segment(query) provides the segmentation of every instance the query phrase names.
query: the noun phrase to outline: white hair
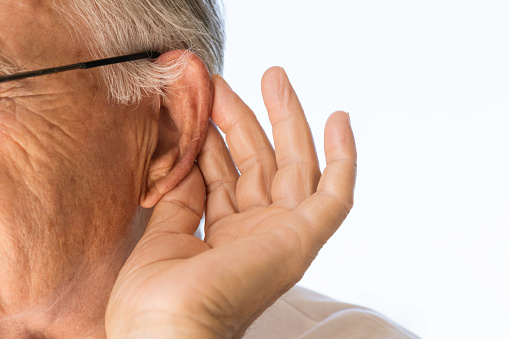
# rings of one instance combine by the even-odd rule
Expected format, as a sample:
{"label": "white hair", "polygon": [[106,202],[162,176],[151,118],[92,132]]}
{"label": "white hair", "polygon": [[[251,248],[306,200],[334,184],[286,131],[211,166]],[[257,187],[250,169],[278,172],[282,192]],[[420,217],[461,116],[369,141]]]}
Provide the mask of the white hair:
{"label": "white hair", "polygon": [[[183,49],[197,54],[205,63],[211,73],[222,73],[223,66],[225,35],[221,0],[69,0],[57,6],[58,11],[64,15],[76,29],[89,29],[86,42],[93,57],[98,58],[116,56],[145,51],[156,51],[161,53],[176,49]],[[179,61],[168,64],[155,63],[148,60],[143,60],[102,67],[104,79],[109,89],[110,98],[124,104],[139,103],[144,93],[152,93],[163,95],[163,88],[169,83],[173,82],[180,76],[186,62],[185,54]]]}

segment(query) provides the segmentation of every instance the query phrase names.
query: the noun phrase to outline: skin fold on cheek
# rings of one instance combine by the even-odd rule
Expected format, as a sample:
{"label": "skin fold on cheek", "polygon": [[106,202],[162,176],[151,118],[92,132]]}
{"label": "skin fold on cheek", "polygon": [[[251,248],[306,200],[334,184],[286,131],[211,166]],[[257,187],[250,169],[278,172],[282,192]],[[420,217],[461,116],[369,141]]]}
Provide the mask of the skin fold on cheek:
{"label": "skin fold on cheek", "polygon": [[1,145],[2,131],[5,131],[5,124],[6,124],[11,120],[12,120],[16,110],[16,103],[13,99],[4,97],[2,97],[0,93],[0,147]]}
{"label": "skin fold on cheek", "polygon": [[[51,147],[51,139],[56,139],[51,135],[49,139],[45,134],[45,130],[52,125],[49,121],[45,120],[41,114],[31,111],[25,107],[24,102],[16,102],[20,99],[4,98],[0,100],[0,156],[3,161],[7,161],[8,165],[4,163],[0,166],[9,166],[13,173],[17,173],[24,179],[30,184],[30,176],[21,176],[29,171],[34,172],[44,172],[52,168],[50,159],[58,159],[62,153],[61,150]],[[44,157],[48,161],[41,161]]]}
{"label": "skin fold on cheek", "polygon": [[0,165],[3,169],[7,169],[12,173],[19,172],[20,168],[30,166],[27,151],[21,141],[19,136],[24,134],[25,138],[27,133],[26,128],[18,122],[16,116],[18,107],[16,101],[10,98],[0,97]]}
{"label": "skin fold on cheek", "polygon": [[14,112],[16,109],[16,104],[14,100],[9,98],[0,97],[0,112],[10,112],[8,111]]}

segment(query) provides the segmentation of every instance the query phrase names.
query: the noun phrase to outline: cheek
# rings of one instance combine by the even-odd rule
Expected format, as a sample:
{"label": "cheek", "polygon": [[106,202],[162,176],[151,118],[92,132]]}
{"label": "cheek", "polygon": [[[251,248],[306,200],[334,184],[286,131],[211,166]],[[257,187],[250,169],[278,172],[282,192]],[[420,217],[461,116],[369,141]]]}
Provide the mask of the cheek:
{"label": "cheek", "polygon": [[136,203],[139,196],[136,185],[136,152],[127,123],[120,112],[108,111],[104,105],[94,106],[61,94],[0,100],[0,166],[14,178],[22,179],[28,190],[34,193],[50,204],[59,204],[60,197],[72,198],[98,212],[102,207],[115,208]]}
{"label": "cheek", "polygon": [[119,210],[125,205],[138,206],[142,179],[142,172],[140,155],[137,148],[136,139],[127,119],[124,122],[122,112],[105,112],[104,114],[112,115],[111,119],[107,119],[99,124],[89,122],[92,126],[88,131],[84,131],[78,138],[83,138],[78,147],[80,154],[75,160],[79,167],[80,176],[86,178],[86,186],[90,188],[92,197],[103,201],[97,208],[114,209]]}
{"label": "cheek", "polygon": [[134,166],[133,155],[126,140],[121,137],[115,138],[110,135],[101,137],[95,133],[90,135],[90,141],[86,155],[83,151],[83,158],[79,160],[84,171],[83,175],[89,175],[95,182],[89,184],[95,188],[96,194],[106,195],[115,200],[128,196],[132,198],[136,195],[135,190],[135,176],[136,170]]}

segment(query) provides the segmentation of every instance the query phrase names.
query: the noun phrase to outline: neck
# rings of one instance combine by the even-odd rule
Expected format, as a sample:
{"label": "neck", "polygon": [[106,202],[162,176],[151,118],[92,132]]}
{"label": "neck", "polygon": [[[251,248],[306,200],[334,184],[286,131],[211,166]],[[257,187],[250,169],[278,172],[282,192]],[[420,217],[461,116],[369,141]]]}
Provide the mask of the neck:
{"label": "neck", "polygon": [[[45,264],[51,268],[58,268],[66,273],[56,272],[52,275],[60,277],[57,281],[40,276],[35,276],[25,269],[16,269],[26,266],[23,256],[27,255],[26,251],[8,251],[16,247],[16,243],[7,244],[5,240],[13,237],[3,237],[0,248],[9,249],[0,255],[10,254],[10,257],[0,257],[0,270],[7,273],[0,280],[0,338],[38,339],[47,338],[106,338],[104,326],[104,316],[110,293],[120,270],[143,233],[150,211],[138,208],[132,221],[130,230],[121,241],[114,243],[106,243],[107,251],[101,251],[100,255],[83,253],[81,262],[71,261],[73,265],[64,268],[51,262]],[[44,256],[44,251],[38,250],[40,256]],[[39,259],[34,262],[41,264],[43,260]],[[62,259],[68,265],[69,261]]]}

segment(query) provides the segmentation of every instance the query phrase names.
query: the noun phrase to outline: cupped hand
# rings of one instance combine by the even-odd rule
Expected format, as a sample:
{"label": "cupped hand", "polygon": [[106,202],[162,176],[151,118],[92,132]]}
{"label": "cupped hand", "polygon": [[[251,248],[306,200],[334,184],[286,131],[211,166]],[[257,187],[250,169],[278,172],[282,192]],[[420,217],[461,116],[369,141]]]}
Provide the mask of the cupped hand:
{"label": "cupped hand", "polygon": [[[321,175],[311,133],[300,103],[282,68],[270,68],[262,79],[262,92],[273,130],[275,152],[253,113],[220,76],[214,77],[215,98],[208,135],[197,162],[187,177],[158,203],[145,233],[120,273],[111,295],[106,314],[106,329],[109,338],[222,338],[241,337],[249,325],[269,306],[300,279],[320,249],[342,223],[352,207],[356,172],[356,153],[354,140],[347,113],[337,112],[330,116],[325,127],[325,151],[327,166]],[[205,241],[193,237],[205,208]],[[228,149],[217,129],[216,125],[225,135]]]}

